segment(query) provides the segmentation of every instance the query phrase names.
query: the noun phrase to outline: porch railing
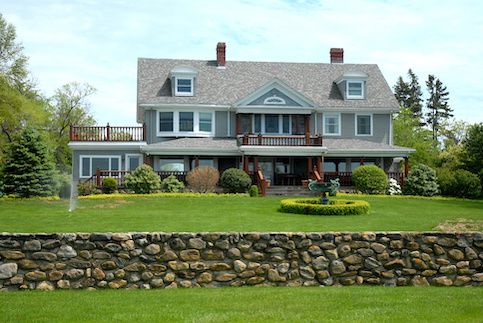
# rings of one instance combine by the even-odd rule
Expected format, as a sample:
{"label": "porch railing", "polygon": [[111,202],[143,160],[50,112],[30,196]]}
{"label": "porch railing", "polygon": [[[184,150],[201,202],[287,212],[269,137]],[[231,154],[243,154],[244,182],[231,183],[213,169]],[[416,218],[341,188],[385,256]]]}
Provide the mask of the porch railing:
{"label": "porch railing", "polygon": [[140,142],[146,140],[146,130],[145,125],[141,126],[110,126],[109,124],[106,126],[70,126],[70,141],[79,141],[100,142],[104,141],[113,142]]}
{"label": "porch railing", "polygon": [[305,135],[276,136],[266,135],[258,135],[246,134],[238,137],[238,141],[240,145],[259,146],[323,146],[323,141],[322,136],[317,135],[313,136],[309,134]]}

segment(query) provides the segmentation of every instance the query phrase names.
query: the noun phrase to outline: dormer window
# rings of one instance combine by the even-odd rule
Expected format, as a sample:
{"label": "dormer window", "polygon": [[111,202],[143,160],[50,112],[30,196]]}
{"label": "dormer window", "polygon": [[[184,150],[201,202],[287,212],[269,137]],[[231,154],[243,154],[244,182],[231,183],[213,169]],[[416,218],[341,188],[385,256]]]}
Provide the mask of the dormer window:
{"label": "dormer window", "polygon": [[364,83],[361,81],[347,81],[347,91],[346,95],[348,99],[363,99],[364,97]]}
{"label": "dormer window", "polygon": [[180,65],[171,70],[170,74],[172,90],[172,96],[195,96],[195,82],[198,74],[197,70],[190,66],[184,65]]}
{"label": "dormer window", "polygon": [[275,95],[268,97],[262,102],[266,105],[285,105],[286,103],[286,101],[282,98],[279,97]]}
{"label": "dormer window", "polygon": [[178,96],[193,96],[193,78],[176,78],[176,84],[175,95]]}

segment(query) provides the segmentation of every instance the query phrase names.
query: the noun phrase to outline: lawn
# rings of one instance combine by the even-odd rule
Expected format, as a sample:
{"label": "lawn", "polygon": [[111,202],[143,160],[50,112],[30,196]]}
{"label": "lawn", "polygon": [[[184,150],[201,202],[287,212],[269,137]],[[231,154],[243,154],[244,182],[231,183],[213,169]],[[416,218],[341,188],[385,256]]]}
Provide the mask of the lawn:
{"label": "lawn", "polygon": [[39,322],[100,322],[105,321],[128,322],[175,322],[182,321],[205,322],[221,321],[250,322],[286,322],[329,321],[362,322],[384,321],[391,322],[480,322],[483,315],[483,288],[468,288],[362,287],[337,288],[289,288],[285,287],[269,288],[245,288],[150,290],[105,290],[92,292],[80,291],[32,292],[0,293],[0,316],[4,322],[34,321]]}
{"label": "lawn", "polygon": [[73,212],[68,212],[68,201],[10,200],[0,200],[0,231],[9,232],[40,232],[159,231],[211,232],[216,231],[398,231],[419,231],[440,230],[437,226],[450,220],[445,229],[455,228],[454,222],[465,221],[473,225],[473,230],[481,230],[483,221],[483,200],[461,200],[396,198],[371,196],[363,198],[371,204],[370,213],[366,215],[348,216],[315,216],[279,213],[280,197],[255,198],[243,197],[217,197],[185,198],[138,197],[107,199],[83,199],[78,201],[77,209]]}

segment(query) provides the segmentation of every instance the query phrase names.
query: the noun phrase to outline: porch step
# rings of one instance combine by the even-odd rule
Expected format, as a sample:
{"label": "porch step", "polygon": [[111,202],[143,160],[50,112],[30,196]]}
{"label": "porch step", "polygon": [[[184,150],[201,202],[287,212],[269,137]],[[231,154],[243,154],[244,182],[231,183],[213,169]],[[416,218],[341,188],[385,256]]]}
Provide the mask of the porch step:
{"label": "porch step", "polygon": [[311,191],[307,188],[302,186],[271,186],[269,187],[268,187],[266,192],[267,196],[317,196],[318,194]]}

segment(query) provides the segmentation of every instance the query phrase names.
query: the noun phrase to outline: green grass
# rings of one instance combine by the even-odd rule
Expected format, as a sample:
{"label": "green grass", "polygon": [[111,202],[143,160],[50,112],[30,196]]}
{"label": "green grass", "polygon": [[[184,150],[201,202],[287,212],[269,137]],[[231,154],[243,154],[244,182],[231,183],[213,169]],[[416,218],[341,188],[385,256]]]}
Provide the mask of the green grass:
{"label": "green grass", "polygon": [[68,201],[16,200],[0,200],[0,232],[89,232],[110,231],[114,232],[125,231],[189,231],[193,232],[208,231],[376,231],[420,231],[435,230],[436,226],[446,221],[456,221],[461,218],[483,224],[483,200],[461,200],[397,198],[369,196],[361,198],[370,202],[371,208],[368,215],[345,216],[318,216],[291,214],[278,212],[281,198],[272,197],[262,198],[237,197],[195,198],[137,197],[121,199],[83,199],[78,201],[78,208],[73,212],[68,212]]}
{"label": "green grass", "polygon": [[308,288],[252,288],[191,289],[136,291],[122,290],[107,290],[91,292],[80,291],[32,292],[0,293],[0,317],[3,322],[33,321],[38,322],[101,322],[105,321],[128,322],[177,322],[181,321],[204,322],[301,322],[313,321],[378,322],[480,322],[483,315],[483,288],[429,288],[401,287],[395,288],[379,287]]}

